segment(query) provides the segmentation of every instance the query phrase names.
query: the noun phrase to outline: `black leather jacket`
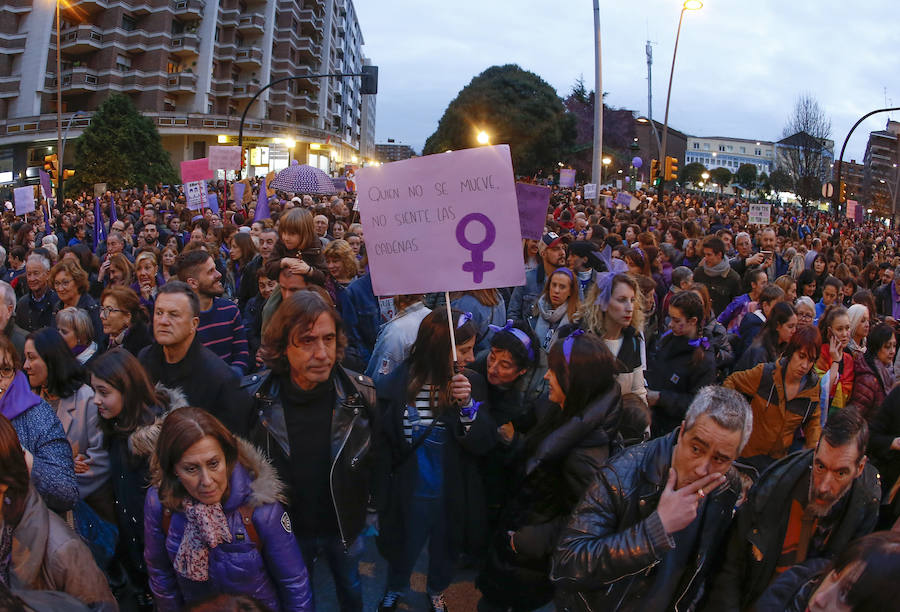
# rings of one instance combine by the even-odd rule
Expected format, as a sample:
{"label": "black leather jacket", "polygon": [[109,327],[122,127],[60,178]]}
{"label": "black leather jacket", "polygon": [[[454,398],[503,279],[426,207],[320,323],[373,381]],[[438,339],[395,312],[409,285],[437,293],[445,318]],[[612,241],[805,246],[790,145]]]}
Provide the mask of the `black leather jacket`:
{"label": "black leather jacket", "polygon": [[[372,449],[374,421],[375,389],[371,379],[336,365],[333,378],[336,388],[335,403],[331,427],[331,456],[330,483],[331,495],[341,539],[345,548],[349,548],[365,525],[368,497],[371,489],[372,469],[374,460]],[[285,482],[291,481],[287,476],[291,468],[290,447],[278,379],[269,370],[246,376],[241,385],[253,400],[253,421],[249,438],[267,455]]]}
{"label": "black leather jacket", "polygon": [[[552,565],[551,578],[558,588],[557,607],[561,610],[601,611],[612,610],[643,610],[645,606],[641,600],[657,578],[656,567],[673,544],[655,510],[666,483],[679,428],[670,434],[624,450],[601,469],[596,480],[576,508],[558,543]],[[708,571],[709,559],[720,545],[733,516],[733,509],[740,492],[740,481],[734,468],[727,473],[727,483],[708,496],[698,532],[699,539],[675,590],[670,610],[689,610],[699,596]]]}

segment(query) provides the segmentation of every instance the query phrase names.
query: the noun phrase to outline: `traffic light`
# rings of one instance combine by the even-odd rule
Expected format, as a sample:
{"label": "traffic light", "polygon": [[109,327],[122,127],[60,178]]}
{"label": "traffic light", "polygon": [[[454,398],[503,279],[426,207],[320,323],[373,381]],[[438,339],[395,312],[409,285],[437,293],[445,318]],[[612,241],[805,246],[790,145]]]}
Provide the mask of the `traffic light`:
{"label": "traffic light", "polygon": [[58,179],[58,170],[59,166],[57,154],[52,154],[44,156],[44,163],[43,167],[45,171],[49,174],[54,181]]}
{"label": "traffic light", "polygon": [[74,176],[75,174],[75,170],[71,169],[64,169],[63,174],[63,179],[66,180]]}
{"label": "traffic light", "polygon": [[664,177],[664,181],[673,181],[677,179],[678,169],[678,161],[676,157],[668,156],[665,158]]}
{"label": "traffic light", "polygon": [[241,167],[242,171],[246,169],[248,165],[249,148],[242,148]]}
{"label": "traffic light", "polygon": [[364,65],[362,68],[361,84],[360,89],[360,94],[377,94],[378,90],[378,67],[373,65]]}
{"label": "traffic light", "polygon": [[846,202],[847,197],[846,194],[846,183],[842,180],[839,185],[839,202]]}
{"label": "traffic light", "polygon": [[650,181],[651,185],[657,185],[659,178],[659,160],[653,159],[651,162],[650,177]]}

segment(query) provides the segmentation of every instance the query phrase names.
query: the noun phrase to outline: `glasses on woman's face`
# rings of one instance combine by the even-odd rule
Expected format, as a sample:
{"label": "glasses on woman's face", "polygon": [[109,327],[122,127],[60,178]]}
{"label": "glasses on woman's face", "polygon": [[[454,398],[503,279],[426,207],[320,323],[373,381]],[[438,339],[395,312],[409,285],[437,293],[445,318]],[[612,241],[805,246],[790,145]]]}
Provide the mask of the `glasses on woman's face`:
{"label": "glasses on woman's face", "polygon": [[73,281],[70,279],[63,279],[54,281],[54,289],[67,289],[71,286]]}
{"label": "glasses on woman's face", "polygon": [[798,321],[812,321],[814,317],[812,314],[808,313],[797,312],[796,314]]}
{"label": "glasses on woman's face", "polygon": [[101,317],[105,318],[109,316],[113,312],[124,312],[124,310],[108,306],[104,306],[99,309],[99,313]]}
{"label": "glasses on woman's face", "polygon": [[10,378],[15,375],[16,370],[12,365],[8,364],[2,364],[0,367],[0,378],[7,379],[5,378]]}

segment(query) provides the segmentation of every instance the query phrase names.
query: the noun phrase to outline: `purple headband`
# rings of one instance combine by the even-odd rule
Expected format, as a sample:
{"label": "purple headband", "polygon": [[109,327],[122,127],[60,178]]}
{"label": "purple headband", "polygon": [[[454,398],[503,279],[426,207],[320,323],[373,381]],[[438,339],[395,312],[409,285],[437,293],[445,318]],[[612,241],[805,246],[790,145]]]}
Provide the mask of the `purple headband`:
{"label": "purple headband", "polygon": [[585,333],[583,329],[577,329],[564,339],[563,344],[563,353],[567,366],[570,363],[571,353],[575,338],[581,336]]}
{"label": "purple headband", "polygon": [[456,329],[459,329],[473,318],[472,312],[466,312],[461,314],[456,325]]}
{"label": "purple headband", "polygon": [[627,272],[627,264],[620,259],[610,259],[607,265],[609,269],[609,271],[596,274],[596,283],[599,290],[594,303],[601,306],[601,308],[605,310],[610,302],[613,285],[613,279],[618,274]]}
{"label": "purple headband", "polygon": [[569,268],[565,267],[561,267],[554,270],[554,271],[551,275],[558,273],[562,273],[566,275],[574,282],[574,277],[573,273]]}
{"label": "purple headband", "polygon": [[489,324],[489,329],[495,333],[504,332],[508,332],[521,342],[521,343],[527,350],[529,360],[533,361],[535,356],[531,343],[531,341],[527,334],[514,326],[514,322],[510,318],[503,327],[495,325]]}

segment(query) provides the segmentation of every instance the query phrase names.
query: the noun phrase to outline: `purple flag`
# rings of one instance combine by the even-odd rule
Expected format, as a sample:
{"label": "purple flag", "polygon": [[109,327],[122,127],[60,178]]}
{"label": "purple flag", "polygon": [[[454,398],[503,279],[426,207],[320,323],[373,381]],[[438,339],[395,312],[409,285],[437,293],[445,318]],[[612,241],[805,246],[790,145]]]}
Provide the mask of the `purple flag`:
{"label": "purple flag", "polygon": [[39,172],[40,178],[40,182],[44,191],[44,197],[49,199],[52,195],[52,188],[50,176],[47,172],[41,169]]}
{"label": "purple flag", "polygon": [[270,213],[266,188],[266,182],[264,177],[260,184],[258,199],[253,222],[257,222],[270,217]]}
{"label": "purple flag", "polygon": [[523,238],[537,240],[541,239],[546,221],[551,192],[550,187],[520,183],[516,183],[515,187],[518,207],[521,232]]}
{"label": "purple flag", "polygon": [[245,190],[246,185],[241,182],[234,182],[232,185],[232,197],[235,202],[243,207],[243,198]]}
{"label": "purple flag", "polygon": [[117,212],[115,203],[113,202],[110,207],[110,229],[117,220]]}
{"label": "purple flag", "polygon": [[96,250],[100,243],[106,241],[106,232],[103,221],[99,197],[95,197],[94,218],[94,249]]}
{"label": "purple flag", "polygon": [[217,193],[209,193],[207,196],[207,204],[214,214],[219,214],[219,209],[217,197]]}
{"label": "purple flag", "polygon": [[49,234],[51,232],[51,228],[48,211],[49,207],[49,202],[45,202],[41,204],[44,220],[44,225],[45,223],[44,230],[45,234]]}

